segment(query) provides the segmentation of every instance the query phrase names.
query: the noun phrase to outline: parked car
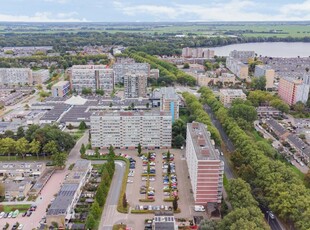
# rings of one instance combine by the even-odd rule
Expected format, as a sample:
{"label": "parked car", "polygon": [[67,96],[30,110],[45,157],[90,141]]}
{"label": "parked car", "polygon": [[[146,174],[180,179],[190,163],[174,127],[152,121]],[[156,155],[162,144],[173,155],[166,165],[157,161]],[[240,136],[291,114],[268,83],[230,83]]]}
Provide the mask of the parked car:
{"label": "parked car", "polygon": [[5,213],[3,217],[4,218],[8,218],[9,213]]}
{"label": "parked car", "polygon": [[8,214],[8,218],[11,218],[13,215],[13,211],[12,211]]}
{"label": "parked car", "polygon": [[22,230],[23,228],[23,224],[19,224],[18,228],[16,229],[18,230]]}
{"label": "parked car", "polygon": [[1,212],[0,214],[0,218],[3,218],[5,214],[5,212]]}
{"label": "parked car", "polygon": [[24,212],[22,215],[22,217],[25,217],[27,214],[27,212]]}
{"label": "parked car", "polygon": [[194,207],[194,211],[199,212],[205,212],[205,210],[204,206],[200,205],[195,205]]}
{"label": "parked car", "polygon": [[271,219],[275,219],[275,216],[272,211],[267,211],[268,214]]}
{"label": "parked car", "polygon": [[27,213],[27,217],[30,217],[32,215],[32,211],[28,211]]}
{"label": "parked car", "polygon": [[17,224],[14,224],[11,229],[13,230],[17,230],[17,226],[18,228]]}

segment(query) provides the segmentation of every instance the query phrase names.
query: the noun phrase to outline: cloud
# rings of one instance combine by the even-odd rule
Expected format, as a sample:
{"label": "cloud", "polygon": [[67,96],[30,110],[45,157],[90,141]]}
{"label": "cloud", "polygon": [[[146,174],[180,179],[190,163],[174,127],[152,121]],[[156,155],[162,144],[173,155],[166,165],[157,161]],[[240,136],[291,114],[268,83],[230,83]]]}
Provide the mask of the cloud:
{"label": "cloud", "polygon": [[285,4],[278,9],[269,8],[275,13],[265,13],[265,6],[258,1],[255,2],[250,0],[231,0],[227,2],[217,1],[206,4],[182,4],[172,3],[168,6],[152,4],[130,5],[117,0],[112,3],[116,9],[129,16],[138,16],[145,17],[145,15],[155,16],[158,20],[158,18],[163,21],[169,19],[181,21],[253,21],[294,20],[310,20],[310,0],[307,0],[299,4]]}
{"label": "cloud", "polygon": [[80,19],[73,17],[79,14],[75,12],[61,13],[53,14],[50,12],[38,12],[31,16],[22,15],[14,16],[16,15],[1,14],[0,12],[0,21],[20,22],[84,22],[88,21],[84,18]]}

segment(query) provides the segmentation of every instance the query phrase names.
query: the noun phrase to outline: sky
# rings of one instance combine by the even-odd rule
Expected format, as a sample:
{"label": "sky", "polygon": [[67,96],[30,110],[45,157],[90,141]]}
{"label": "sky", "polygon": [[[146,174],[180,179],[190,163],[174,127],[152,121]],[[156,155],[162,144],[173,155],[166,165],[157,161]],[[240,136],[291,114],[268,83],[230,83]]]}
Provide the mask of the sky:
{"label": "sky", "polygon": [[202,21],[206,22],[219,21],[299,21],[310,20],[310,0],[109,0],[9,0],[0,0],[0,21],[37,22],[161,22],[159,21],[168,22]]}

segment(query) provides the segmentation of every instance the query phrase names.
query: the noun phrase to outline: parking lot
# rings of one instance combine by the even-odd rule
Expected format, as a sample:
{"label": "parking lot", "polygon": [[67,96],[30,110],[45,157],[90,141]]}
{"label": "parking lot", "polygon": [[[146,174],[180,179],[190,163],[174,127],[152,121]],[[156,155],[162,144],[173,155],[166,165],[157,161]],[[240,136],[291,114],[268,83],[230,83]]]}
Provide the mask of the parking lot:
{"label": "parking lot", "polygon": [[[163,153],[167,153],[167,150],[151,150],[156,153],[155,159],[150,161],[155,163],[155,167],[153,163],[149,168],[145,163],[143,167],[143,160],[138,155],[137,151],[124,151],[121,153],[125,153],[132,157],[136,162],[134,171],[133,175],[128,177],[129,183],[127,183],[127,189],[126,191],[127,199],[132,210],[148,206],[147,209],[151,208],[154,210],[164,210],[170,207],[172,208],[172,202],[165,202],[164,199],[169,198],[168,194],[164,192],[163,188],[169,186],[169,185],[163,177],[163,166],[167,160],[163,158]],[[171,169],[171,175],[175,174],[177,182],[177,194],[179,198],[178,202],[178,206],[181,212],[175,214],[175,218],[191,218],[194,216],[201,216],[206,215],[202,212],[194,212],[194,200],[193,195],[191,192],[191,187],[186,161],[184,157],[185,150],[171,149],[170,153],[174,156],[172,161],[175,165],[175,173]],[[141,186],[147,186],[147,181],[142,181],[142,174],[151,169],[155,169],[155,180],[149,182],[149,187],[152,188],[147,191],[154,191],[154,202],[142,202],[141,199],[152,198],[147,194],[140,194],[144,189],[141,190]],[[144,229],[144,218],[152,218],[154,214],[129,214],[129,221],[135,223],[135,229]],[[165,166],[166,171],[169,169]],[[144,154],[147,151],[143,151]]]}

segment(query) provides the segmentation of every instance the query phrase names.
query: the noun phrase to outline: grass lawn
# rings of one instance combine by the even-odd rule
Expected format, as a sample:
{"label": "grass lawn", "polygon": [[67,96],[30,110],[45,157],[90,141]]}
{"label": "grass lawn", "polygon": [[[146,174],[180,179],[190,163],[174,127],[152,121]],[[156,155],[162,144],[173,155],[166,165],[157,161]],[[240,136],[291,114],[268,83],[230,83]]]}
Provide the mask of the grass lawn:
{"label": "grass lawn", "polygon": [[29,204],[22,204],[18,205],[8,205],[0,206],[1,207],[0,209],[1,209],[5,212],[9,212],[14,211],[18,209],[20,212],[24,212],[28,210],[29,209],[31,205]]}
{"label": "grass lawn", "polygon": [[75,132],[70,133],[76,141],[78,140],[84,135],[85,131],[86,130],[78,130]]}
{"label": "grass lawn", "polygon": [[229,182],[225,174],[224,175],[223,179],[223,183],[225,190],[227,190],[229,183]]}

